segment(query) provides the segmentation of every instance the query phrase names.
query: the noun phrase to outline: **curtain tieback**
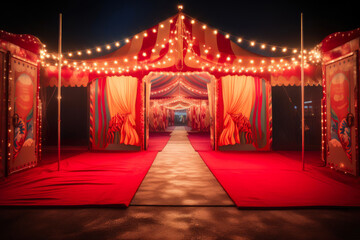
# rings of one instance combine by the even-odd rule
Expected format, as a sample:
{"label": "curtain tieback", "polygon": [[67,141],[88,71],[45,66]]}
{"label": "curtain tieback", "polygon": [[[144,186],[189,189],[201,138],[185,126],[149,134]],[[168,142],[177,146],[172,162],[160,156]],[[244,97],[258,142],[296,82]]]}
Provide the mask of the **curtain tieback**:
{"label": "curtain tieback", "polygon": [[114,116],[113,116],[109,122],[109,125],[107,135],[107,141],[108,143],[112,143],[114,140],[115,134],[116,132],[120,132],[121,133],[123,127],[126,122],[130,121],[130,125],[134,125],[130,119],[129,120],[130,113],[118,113]]}

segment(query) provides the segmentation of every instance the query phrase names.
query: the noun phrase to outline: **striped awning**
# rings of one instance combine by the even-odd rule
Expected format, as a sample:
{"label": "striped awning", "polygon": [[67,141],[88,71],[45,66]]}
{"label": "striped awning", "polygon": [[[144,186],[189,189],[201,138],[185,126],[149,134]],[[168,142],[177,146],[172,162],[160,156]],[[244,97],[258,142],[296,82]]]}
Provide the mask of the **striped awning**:
{"label": "striped awning", "polygon": [[[241,43],[232,40],[228,35],[207,26],[203,23],[196,21],[190,17],[180,13],[167,19],[148,29],[141,32],[126,40],[126,43],[114,51],[103,56],[95,58],[82,60],[80,64],[91,66],[92,70],[88,70],[83,74],[78,73],[77,75],[85,76],[90,81],[99,77],[120,74],[130,75],[141,78],[152,72],[168,72],[172,73],[181,72],[208,72],[218,77],[231,74],[236,74],[240,75],[245,74],[263,77],[269,81],[276,78],[276,85],[289,85],[287,81],[289,78],[272,77],[272,73],[269,73],[266,68],[272,62],[284,64],[289,60],[273,57],[263,56],[249,51],[241,47]],[[177,91],[185,92],[190,90],[186,88],[186,81],[181,82],[185,84],[178,84],[179,91],[164,84],[162,87],[167,89],[169,96]],[[165,83],[176,81],[179,77],[174,76],[169,78]],[[297,71],[293,71],[296,77],[291,79],[296,81],[292,84],[298,85]],[[55,71],[47,75],[55,76],[56,69],[51,69]],[[52,80],[52,84],[56,84],[56,80]],[[82,77],[82,85],[84,81],[84,77]],[[160,85],[156,88],[160,91]],[[314,79],[316,85],[318,80]],[[77,86],[80,84],[73,83]],[[72,70],[75,72],[80,70]]]}
{"label": "striped awning", "polygon": [[102,57],[91,59],[84,61],[91,66],[105,66],[116,71],[127,72],[139,70],[186,71],[200,70],[223,69],[223,71],[236,71],[250,69],[261,66],[278,58],[271,58],[253,53],[241,47],[233,41],[228,36],[218,32],[215,35],[216,29],[204,27],[206,25],[198,21],[194,22],[192,19],[181,14],[178,14],[163,21],[149,29],[141,32],[128,39],[126,44],[115,51]]}

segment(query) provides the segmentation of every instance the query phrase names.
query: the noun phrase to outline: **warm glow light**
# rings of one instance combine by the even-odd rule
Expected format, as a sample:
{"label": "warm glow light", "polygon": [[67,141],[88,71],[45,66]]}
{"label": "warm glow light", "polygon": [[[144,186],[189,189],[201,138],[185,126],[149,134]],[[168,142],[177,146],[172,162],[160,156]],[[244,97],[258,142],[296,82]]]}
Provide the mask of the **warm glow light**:
{"label": "warm glow light", "polygon": [[205,25],[203,25],[202,28],[205,29],[208,27]]}
{"label": "warm glow light", "polygon": [[117,41],[115,44],[116,47],[119,47],[120,45],[119,41],[118,43]]}
{"label": "warm glow light", "polygon": [[101,48],[99,47],[97,47],[96,50],[97,52],[101,52]]}
{"label": "warm glow light", "polygon": [[112,46],[108,45],[107,44],[106,49],[110,50],[108,49],[111,49],[111,47]]}
{"label": "warm glow light", "polygon": [[239,43],[243,42],[242,41],[242,38],[238,38],[237,41]]}
{"label": "warm glow light", "polygon": [[191,20],[191,24],[195,24],[195,20]]}

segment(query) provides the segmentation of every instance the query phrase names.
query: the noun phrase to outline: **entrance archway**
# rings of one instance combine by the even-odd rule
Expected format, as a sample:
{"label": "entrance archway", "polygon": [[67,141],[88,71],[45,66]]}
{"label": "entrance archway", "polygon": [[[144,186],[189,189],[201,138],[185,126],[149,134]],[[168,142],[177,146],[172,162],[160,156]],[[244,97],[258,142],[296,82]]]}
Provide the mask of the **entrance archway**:
{"label": "entrance archway", "polygon": [[145,149],[147,149],[149,142],[149,137],[150,131],[165,131],[167,127],[175,125],[175,111],[182,111],[181,117],[187,117],[182,120],[183,124],[188,126],[188,129],[198,131],[209,132],[210,138],[209,140],[213,150],[215,150],[215,93],[214,89],[216,78],[207,72],[152,72],[143,78],[145,93],[145,109],[144,113],[145,125]]}

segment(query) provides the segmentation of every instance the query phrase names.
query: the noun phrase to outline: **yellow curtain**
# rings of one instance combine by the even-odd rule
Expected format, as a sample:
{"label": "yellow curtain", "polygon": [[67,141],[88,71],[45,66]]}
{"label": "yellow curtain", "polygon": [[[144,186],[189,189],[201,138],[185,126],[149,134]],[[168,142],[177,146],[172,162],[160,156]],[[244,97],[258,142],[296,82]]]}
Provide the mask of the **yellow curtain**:
{"label": "yellow curtain", "polygon": [[139,145],[139,137],[135,129],[136,125],[135,118],[136,117],[135,108],[137,92],[137,86],[138,82],[137,78],[132,77],[128,76],[115,76],[113,77],[107,77],[106,82],[106,87],[107,97],[110,115],[112,119],[120,116],[123,120],[119,127],[120,137],[120,144],[123,143],[127,145]]}
{"label": "yellow curtain", "polygon": [[255,85],[254,78],[250,76],[227,76],[222,78],[222,89],[224,108],[224,127],[219,139],[219,146],[240,143],[240,137],[238,128],[234,121],[237,115],[241,114],[249,120],[251,112],[253,106],[255,95]]}

